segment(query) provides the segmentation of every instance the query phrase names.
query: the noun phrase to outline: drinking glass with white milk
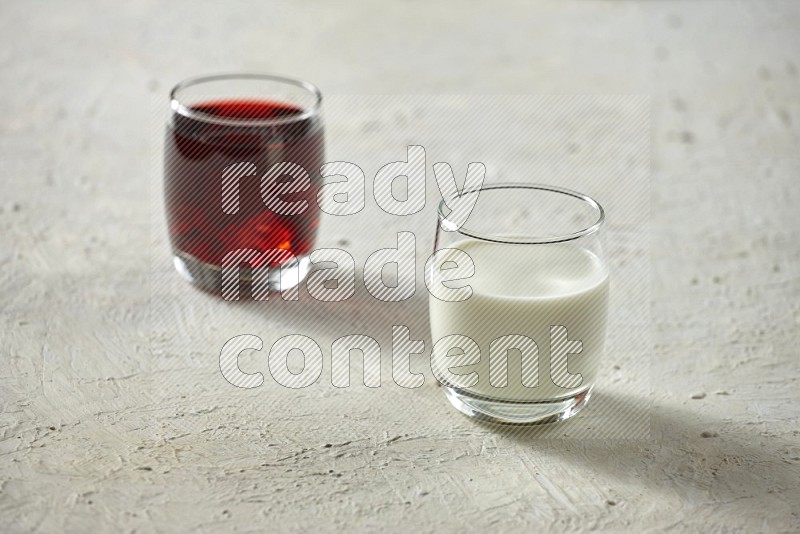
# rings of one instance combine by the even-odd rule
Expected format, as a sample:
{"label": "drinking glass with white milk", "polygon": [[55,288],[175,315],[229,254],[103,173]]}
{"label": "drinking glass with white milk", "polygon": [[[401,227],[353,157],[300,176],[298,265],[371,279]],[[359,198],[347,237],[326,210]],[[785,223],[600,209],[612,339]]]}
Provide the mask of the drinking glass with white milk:
{"label": "drinking glass with white milk", "polygon": [[435,253],[426,266],[426,283],[431,293],[429,303],[433,348],[431,367],[453,406],[466,415],[497,423],[516,424],[544,423],[567,419],[584,407],[589,399],[603,356],[606,333],[609,286],[608,271],[600,242],[600,231],[604,221],[604,209],[591,197],[563,188],[540,184],[505,183],[464,191],[458,196],[443,199],[439,207]]}

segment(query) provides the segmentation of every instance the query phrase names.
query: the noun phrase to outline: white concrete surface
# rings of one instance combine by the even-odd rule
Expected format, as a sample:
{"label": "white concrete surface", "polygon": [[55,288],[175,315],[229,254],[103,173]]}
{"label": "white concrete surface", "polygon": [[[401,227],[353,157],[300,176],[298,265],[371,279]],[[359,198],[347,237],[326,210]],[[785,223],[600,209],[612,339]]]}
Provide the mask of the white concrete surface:
{"label": "white concrete surface", "polygon": [[[529,3],[402,2],[381,7],[329,2],[6,2],[0,8],[1,165],[0,273],[0,532],[333,531],[609,531],[790,532],[800,530],[800,458],[798,334],[800,327],[800,194],[796,184],[800,168],[800,4],[793,2],[580,1]],[[236,390],[221,380],[216,358],[226,335],[256,324],[266,344],[300,324],[324,345],[337,336],[407,318],[415,333],[425,328],[424,299],[407,308],[373,308],[360,297],[342,310],[303,303],[268,308],[222,303],[179,282],[167,263],[152,183],[158,176],[158,121],[153,106],[177,80],[200,73],[242,70],[276,72],[313,80],[328,94],[485,93],[534,94],[565,93],[651,95],[652,224],[650,314],[649,395],[626,392],[635,359],[614,360],[598,397],[646,418],[648,433],[635,439],[580,439],[567,435],[580,421],[531,433],[503,431],[475,424],[454,412],[430,380],[419,390],[387,388],[377,395],[331,388]],[[330,124],[329,154],[346,153],[351,143],[407,142],[387,124]],[[365,251],[382,245],[390,227],[351,228],[327,219],[319,243]]]}

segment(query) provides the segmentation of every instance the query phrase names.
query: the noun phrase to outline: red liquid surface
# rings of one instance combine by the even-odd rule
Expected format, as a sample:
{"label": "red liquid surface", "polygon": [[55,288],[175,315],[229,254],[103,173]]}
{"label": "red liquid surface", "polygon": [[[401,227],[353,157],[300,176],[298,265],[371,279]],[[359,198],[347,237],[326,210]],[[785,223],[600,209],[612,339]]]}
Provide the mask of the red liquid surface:
{"label": "red liquid surface", "polygon": [[[174,113],[167,129],[165,144],[165,199],[170,238],[174,251],[190,255],[207,264],[219,266],[227,253],[239,249],[252,249],[262,252],[272,249],[285,249],[297,256],[308,254],[313,248],[319,217],[317,194],[321,180],[319,170],[324,158],[323,132],[318,117],[306,117],[283,124],[259,125],[222,125]],[[283,194],[278,197],[286,202],[306,200],[308,207],[297,215],[281,215],[268,209],[262,199],[261,178],[274,164],[280,162],[292,162],[304,168],[311,178],[311,187],[306,191]],[[304,111],[289,104],[265,100],[218,100],[192,106],[192,110],[211,117],[256,120],[299,117]],[[227,166],[248,161],[256,166],[256,175],[239,178],[239,208],[236,214],[224,213],[222,205],[222,175]]]}

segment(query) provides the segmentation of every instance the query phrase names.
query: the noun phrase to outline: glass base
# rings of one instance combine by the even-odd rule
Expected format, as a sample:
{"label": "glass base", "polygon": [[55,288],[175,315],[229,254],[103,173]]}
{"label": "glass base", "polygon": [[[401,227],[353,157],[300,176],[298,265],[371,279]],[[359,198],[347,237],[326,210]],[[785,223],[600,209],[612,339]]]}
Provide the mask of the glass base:
{"label": "glass base", "polygon": [[591,395],[591,386],[571,396],[550,401],[525,402],[513,401],[505,401],[476,396],[459,389],[443,386],[447,398],[454,407],[467,416],[491,423],[517,425],[544,424],[565,420],[579,412],[587,403]]}
{"label": "glass base", "polygon": [[[216,294],[222,294],[222,272],[220,267],[203,262],[191,255],[178,251],[173,251],[173,265],[182,278],[201,289]],[[269,292],[275,292],[284,291],[295,287],[307,277],[311,267],[309,256],[298,256],[295,260],[283,265],[279,268],[275,267],[270,268],[269,273],[268,288]],[[251,287],[251,278],[249,273],[242,273],[240,280],[241,284],[240,295],[243,299],[250,292],[244,290]]]}

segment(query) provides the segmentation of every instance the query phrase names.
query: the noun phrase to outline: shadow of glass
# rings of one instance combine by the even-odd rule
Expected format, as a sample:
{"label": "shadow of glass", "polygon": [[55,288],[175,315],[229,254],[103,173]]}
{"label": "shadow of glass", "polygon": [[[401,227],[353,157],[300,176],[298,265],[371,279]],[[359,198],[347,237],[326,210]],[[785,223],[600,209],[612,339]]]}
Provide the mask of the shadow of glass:
{"label": "shadow of glass", "polygon": [[268,300],[255,301],[242,291],[242,299],[228,302],[217,296],[209,296],[218,299],[226,311],[248,317],[286,324],[299,333],[303,330],[317,332],[324,337],[328,334],[341,335],[358,334],[391,338],[391,325],[403,325],[409,328],[416,339],[424,339],[428,348],[430,337],[428,318],[428,294],[425,285],[418,279],[415,292],[409,299],[396,302],[386,302],[375,297],[364,286],[362,272],[356,272],[354,294],[345,300],[328,302],[315,299],[308,291],[305,282],[300,283],[297,300],[283,300],[281,293],[271,293]]}
{"label": "shadow of glass", "polygon": [[597,420],[597,433],[577,440],[570,433],[580,427],[581,419],[591,419],[592,402],[583,413],[561,423],[528,427],[506,426],[478,423],[512,442],[525,447],[532,447],[588,473],[597,473],[610,482],[639,485],[658,492],[675,492],[687,500],[697,502],[729,502],[742,500],[742,505],[758,508],[765,506],[788,512],[790,503],[800,502],[797,480],[800,474],[800,449],[797,442],[765,432],[760,432],[756,423],[743,427],[696,410],[652,406],[647,410],[651,436],[645,440],[627,438],[631,428],[623,414],[642,411],[642,400],[599,391],[594,401],[604,401],[605,405],[620,411],[621,416],[612,422]]}

